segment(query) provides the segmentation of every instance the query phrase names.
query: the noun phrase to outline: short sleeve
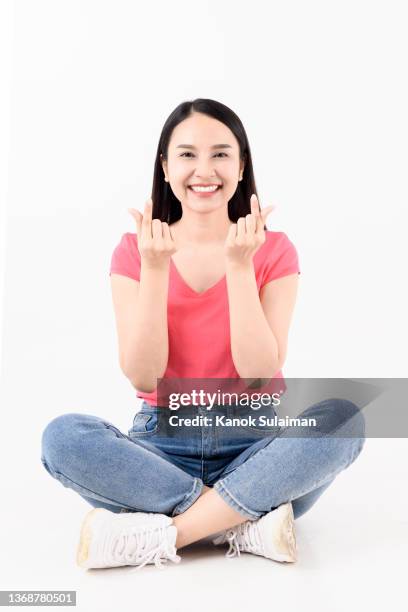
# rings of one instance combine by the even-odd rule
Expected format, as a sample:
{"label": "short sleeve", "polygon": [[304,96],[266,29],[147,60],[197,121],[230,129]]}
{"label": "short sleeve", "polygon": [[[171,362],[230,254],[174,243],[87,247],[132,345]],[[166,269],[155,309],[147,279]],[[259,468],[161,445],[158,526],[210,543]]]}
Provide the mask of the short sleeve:
{"label": "short sleeve", "polygon": [[294,245],[284,232],[268,232],[267,241],[266,257],[261,286],[268,282],[285,276],[291,274],[296,273],[300,274],[299,260],[297,251]]}
{"label": "short sleeve", "polygon": [[140,273],[141,263],[140,254],[137,245],[137,235],[132,233],[124,233],[119,243],[115,248],[111,257],[110,274],[115,273],[129,277],[140,282]]}

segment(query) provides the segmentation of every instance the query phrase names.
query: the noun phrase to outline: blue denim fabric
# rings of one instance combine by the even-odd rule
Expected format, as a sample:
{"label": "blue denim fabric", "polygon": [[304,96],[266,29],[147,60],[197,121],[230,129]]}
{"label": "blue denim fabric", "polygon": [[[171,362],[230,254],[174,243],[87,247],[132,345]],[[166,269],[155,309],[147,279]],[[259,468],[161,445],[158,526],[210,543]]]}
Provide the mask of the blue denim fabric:
{"label": "blue denim fabric", "polygon": [[[126,436],[111,423],[96,416],[78,413],[62,414],[49,422],[43,432],[41,461],[48,473],[66,487],[72,489],[93,506],[105,508],[113,512],[152,512],[175,516],[187,510],[200,495],[203,485],[213,487],[228,505],[248,519],[255,520],[283,503],[291,501],[296,519],[313,505],[340,472],[348,467],[360,453],[365,442],[365,421],[361,412],[351,401],[335,398],[314,404],[301,413],[299,417],[318,417],[318,431],[302,427],[257,426],[245,425],[222,427],[214,422],[217,415],[242,418],[254,414],[254,409],[238,406],[215,406],[209,411],[204,407],[195,407],[195,415],[212,416],[213,423],[196,427],[168,427],[169,414],[178,416],[181,412],[150,405],[144,400]],[[271,405],[259,411],[271,418],[277,413]]]}

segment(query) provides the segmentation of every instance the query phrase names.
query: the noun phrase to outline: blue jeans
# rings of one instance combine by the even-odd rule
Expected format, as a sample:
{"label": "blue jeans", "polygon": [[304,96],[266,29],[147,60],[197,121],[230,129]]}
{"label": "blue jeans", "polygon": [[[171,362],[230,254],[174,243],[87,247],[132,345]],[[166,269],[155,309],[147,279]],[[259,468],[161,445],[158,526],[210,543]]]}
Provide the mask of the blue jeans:
{"label": "blue jeans", "polygon": [[[204,485],[214,488],[227,504],[249,520],[255,520],[282,504],[291,501],[296,519],[311,507],[340,472],[348,467],[360,453],[365,441],[365,420],[360,410],[351,401],[334,398],[311,405],[297,417],[318,418],[318,428],[303,426],[280,427],[275,425],[247,425],[242,419],[256,412],[251,408],[235,405],[214,407],[209,411],[204,407],[194,407],[196,416],[212,416],[212,423],[195,426],[169,426],[169,416],[179,415],[180,411],[150,405],[144,400],[126,436],[111,423],[96,416],[78,413],[65,413],[51,420],[43,431],[41,461],[48,473],[66,487],[72,489],[93,506],[105,508],[113,512],[149,512],[162,513],[173,517],[187,510],[199,497]],[[241,420],[238,426],[221,426],[214,421],[218,415]],[[271,405],[259,411],[271,418],[277,414]]]}

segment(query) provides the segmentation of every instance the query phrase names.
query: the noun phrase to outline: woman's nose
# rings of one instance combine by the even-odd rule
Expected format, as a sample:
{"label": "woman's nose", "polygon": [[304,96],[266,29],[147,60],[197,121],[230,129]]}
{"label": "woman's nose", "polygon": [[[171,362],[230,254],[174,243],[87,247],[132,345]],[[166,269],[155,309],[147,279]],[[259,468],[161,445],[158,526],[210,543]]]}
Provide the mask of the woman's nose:
{"label": "woman's nose", "polygon": [[205,180],[216,179],[214,168],[214,162],[202,160],[203,161],[197,162],[194,174],[194,177],[198,179]]}

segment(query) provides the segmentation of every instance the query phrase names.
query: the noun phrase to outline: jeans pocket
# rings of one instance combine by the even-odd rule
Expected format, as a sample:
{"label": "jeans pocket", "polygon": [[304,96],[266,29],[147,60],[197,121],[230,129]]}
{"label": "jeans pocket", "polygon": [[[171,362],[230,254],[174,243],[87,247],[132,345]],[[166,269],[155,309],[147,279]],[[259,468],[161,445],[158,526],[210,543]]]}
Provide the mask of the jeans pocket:
{"label": "jeans pocket", "polygon": [[128,430],[128,435],[130,438],[139,437],[143,437],[155,434],[158,429],[158,425],[159,421],[157,412],[151,412],[147,413],[142,411],[136,413],[134,418],[132,427]]}

